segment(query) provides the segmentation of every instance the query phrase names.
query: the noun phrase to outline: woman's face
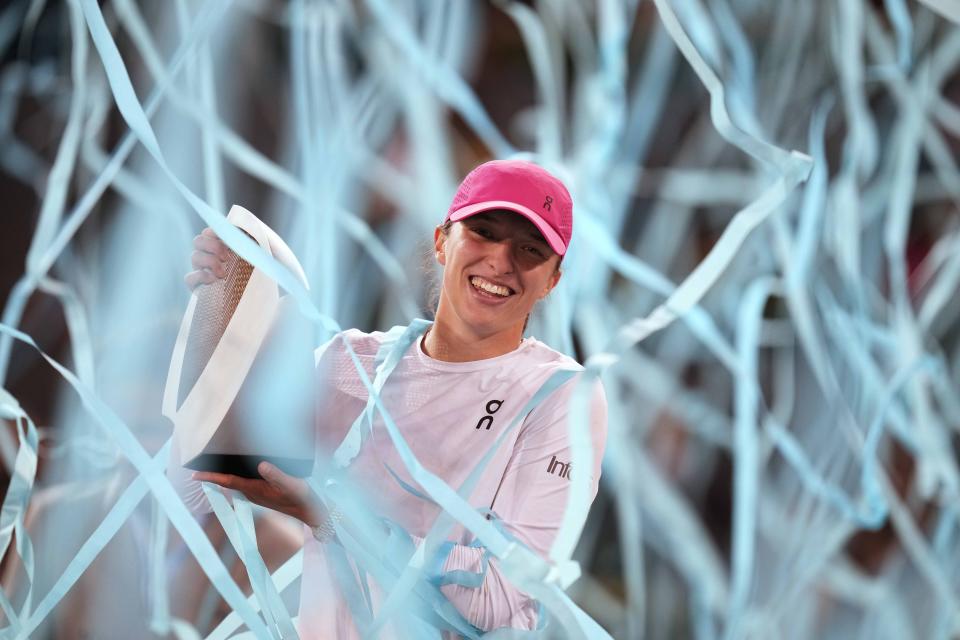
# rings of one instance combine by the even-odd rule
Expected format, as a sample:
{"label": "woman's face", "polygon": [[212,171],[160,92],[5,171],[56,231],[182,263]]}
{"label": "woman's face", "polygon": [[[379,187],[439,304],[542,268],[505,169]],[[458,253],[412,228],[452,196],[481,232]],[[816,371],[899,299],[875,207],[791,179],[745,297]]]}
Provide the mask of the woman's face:
{"label": "woman's face", "polygon": [[521,215],[506,211],[492,211],[474,215],[452,225],[445,236],[440,227],[434,235],[438,261],[444,266],[443,281],[438,317],[444,313],[444,322],[456,322],[479,337],[485,338],[504,331],[522,332],[522,327],[533,306],[555,286],[560,276],[558,268],[560,257],[552,250],[536,227]]}

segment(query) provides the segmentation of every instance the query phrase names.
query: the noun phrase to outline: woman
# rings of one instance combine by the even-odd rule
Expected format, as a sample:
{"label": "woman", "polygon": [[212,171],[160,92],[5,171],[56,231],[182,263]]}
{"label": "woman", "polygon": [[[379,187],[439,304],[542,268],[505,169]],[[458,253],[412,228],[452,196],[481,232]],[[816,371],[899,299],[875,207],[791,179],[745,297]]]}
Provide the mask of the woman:
{"label": "woman", "polygon": [[[572,201],[562,182],[532,162],[497,160],[476,167],[461,184],[444,221],[434,233],[435,256],[444,271],[435,320],[422,335],[406,331],[410,344],[397,346],[395,333],[344,331],[325,346],[318,360],[325,382],[318,391],[322,423],[316,426],[320,450],[335,451],[367,404],[367,392],[345,347],[348,342],[373,381],[377,353],[388,348],[406,348],[380,394],[398,429],[421,465],[455,489],[461,486],[484,453],[503,435],[468,499],[471,506],[485,510],[505,531],[546,559],[566,509],[572,472],[567,419],[579,364],[523,333],[532,307],[552,290],[561,277],[560,264],[572,236]],[[287,476],[268,463],[260,463],[261,481],[214,473],[182,474],[181,492],[194,509],[205,507],[198,479],[241,491],[252,501],[300,519],[312,532],[306,538],[299,625],[305,638],[359,637],[369,617],[352,610],[330,564],[337,542],[332,524],[339,514],[330,514],[301,480]],[[504,627],[535,629],[539,619],[538,604],[509,582],[468,531],[458,525],[448,536],[433,580],[471,627],[481,631]],[[369,438],[347,456],[346,475],[358,486],[364,487],[378,514],[408,532],[415,544],[423,539],[441,511],[418,487],[378,417]],[[207,229],[197,237],[187,284],[192,287],[223,277],[227,248]],[[606,401],[599,383],[593,391],[590,420],[593,459],[590,501],[596,495],[606,435]],[[363,607],[375,615],[381,594],[375,586],[364,593]],[[558,385],[538,404],[531,411],[529,402],[544,385]],[[566,378],[554,374],[573,370]]]}

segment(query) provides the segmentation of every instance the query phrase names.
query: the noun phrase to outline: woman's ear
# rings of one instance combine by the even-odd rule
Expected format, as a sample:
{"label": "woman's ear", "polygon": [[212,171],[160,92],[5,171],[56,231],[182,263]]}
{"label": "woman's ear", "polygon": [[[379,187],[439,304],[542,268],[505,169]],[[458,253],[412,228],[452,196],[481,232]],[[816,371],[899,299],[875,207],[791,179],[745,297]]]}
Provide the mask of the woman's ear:
{"label": "woman's ear", "polygon": [[441,265],[445,265],[445,247],[446,235],[440,225],[435,228],[435,235],[434,239],[435,243],[435,255],[437,262]]}
{"label": "woman's ear", "polygon": [[541,299],[547,296],[558,283],[563,272],[558,267],[551,276],[544,291],[540,297]]}

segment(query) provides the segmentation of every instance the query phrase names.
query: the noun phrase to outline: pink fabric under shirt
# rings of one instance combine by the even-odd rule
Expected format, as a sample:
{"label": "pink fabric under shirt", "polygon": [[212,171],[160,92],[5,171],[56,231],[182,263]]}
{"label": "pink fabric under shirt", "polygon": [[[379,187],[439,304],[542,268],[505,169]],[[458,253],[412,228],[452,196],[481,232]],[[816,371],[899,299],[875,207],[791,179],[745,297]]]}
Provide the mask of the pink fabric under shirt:
{"label": "pink fabric under shirt", "polygon": [[[421,338],[411,345],[383,388],[382,400],[420,464],[454,488],[459,487],[482,456],[549,377],[560,368],[583,368],[534,338],[526,338],[514,352],[481,361],[454,363],[434,360],[422,352]],[[514,428],[491,458],[468,500],[473,507],[492,509],[506,530],[546,559],[566,510],[572,470],[566,418],[576,379],[565,382]],[[320,452],[333,452],[366,404],[367,394],[343,345],[347,339],[373,381],[375,356],[386,334],[347,330],[323,347],[318,366],[325,385],[319,390],[317,435]],[[405,490],[387,469],[388,465],[404,482],[417,488],[377,415],[372,436],[368,438],[346,472],[354,485],[363,487],[375,511],[403,527],[418,545],[439,514],[439,507]],[[331,573],[327,546],[317,542],[305,527],[304,561],[298,626],[303,638],[360,638],[352,615]],[[504,627],[535,629],[538,622],[538,604],[510,583],[492,558],[479,588],[447,584],[440,589],[469,623],[484,631]],[[597,384],[592,397],[590,428],[594,463],[589,471],[591,503],[597,491],[606,436],[606,401],[601,384]],[[443,564],[442,571],[460,570],[481,573],[484,549],[470,546],[474,535],[457,524],[446,538],[455,544]],[[187,479],[188,473],[170,473],[180,478],[181,495],[196,512],[209,509],[197,483]],[[383,595],[375,584],[370,584],[370,606],[374,613]],[[393,637],[389,629],[380,637]]]}

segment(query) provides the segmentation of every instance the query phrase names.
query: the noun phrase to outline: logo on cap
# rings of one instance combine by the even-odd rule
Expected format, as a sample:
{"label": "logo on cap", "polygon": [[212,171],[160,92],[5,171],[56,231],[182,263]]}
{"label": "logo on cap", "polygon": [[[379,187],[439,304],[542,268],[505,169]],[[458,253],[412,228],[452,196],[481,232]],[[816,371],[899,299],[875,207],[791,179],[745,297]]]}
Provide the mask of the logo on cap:
{"label": "logo on cap", "polygon": [[545,196],[545,200],[543,205],[541,206],[545,209],[549,211],[551,210],[551,205],[553,201],[552,197],[548,195],[549,196]]}

